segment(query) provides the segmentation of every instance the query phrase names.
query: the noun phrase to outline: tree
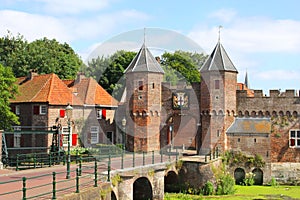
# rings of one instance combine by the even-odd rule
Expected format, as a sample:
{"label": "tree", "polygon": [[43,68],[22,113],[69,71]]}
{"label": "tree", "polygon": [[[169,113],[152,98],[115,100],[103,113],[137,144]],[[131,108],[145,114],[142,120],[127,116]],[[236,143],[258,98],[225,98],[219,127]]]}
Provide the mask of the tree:
{"label": "tree", "polygon": [[23,36],[19,35],[15,37],[9,31],[9,34],[2,38],[0,38],[0,61],[5,67],[7,66],[11,67],[16,77],[26,76],[30,70],[34,70],[40,74],[44,74],[53,73],[57,74],[61,79],[70,79],[75,78],[76,75],[83,63],[79,57],[70,46],[66,43],[62,44],[54,39],[50,40],[46,38],[40,39],[29,43],[25,40]]}
{"label": "tree", "polygon": [[12,71],[10,67],[4,67],[1,63],[0,66],[0,129],[6,129],[10,128],[12,124],[19,124],[18,119],[18,118],[11,110],[9,105],[10,99],[14,98],[14,97],[17,92],[17,85],[15,84],[16,80]]}
{"label": "tree", "polygon": [[200,75],[199,70],[200,68],[203,64],[206,58],[205,54],[194,53],[182,51],[176,51],[173,53],[165,52],[162,56],[161,63],[165,71],[164,81],[168,81],[172,83],[172,84],[176,84],[178,81],[185,80],[190,83],[195,82],[200,82]]}
{"label": "tree", "polygon": [[113,95],[116,99],[120,99],[123,92],[124,80],[124,72],[125,70],[133,59],[136,54],[137,53],[133,52],[121,50],[122,51],[118,51],[109,57],[99,57],[90,61],[86,70],[85,73],[87,76],[91,76],[99,80],[98,83],[108,92]]}

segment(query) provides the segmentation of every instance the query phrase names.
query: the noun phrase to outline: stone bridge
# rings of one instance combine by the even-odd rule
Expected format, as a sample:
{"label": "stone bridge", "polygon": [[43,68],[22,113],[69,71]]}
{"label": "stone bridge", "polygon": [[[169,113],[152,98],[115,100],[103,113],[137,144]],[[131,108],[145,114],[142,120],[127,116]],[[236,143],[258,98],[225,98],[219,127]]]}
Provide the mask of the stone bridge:
{"label": "stone bridge", "polygon": [[163,163],[153,164],[131,168],[119,169],[111,171],[111,175],[110,182],[101,184],[98,188],[89,189],[85,191],[81,191],[80,194],[73,194],[63,198],[64,200],[90,199],[113,200],[164,200],[164,192],[179,192],[181,185],[188,185],[192,187],[199,188],[203,186],[207,181],[213,179],[214,176],[212,170],[212,166],[216,166],[220,164],[220,159],[212,160],[206,163],[204,159],[196,159],[182,158],[182,160]]}

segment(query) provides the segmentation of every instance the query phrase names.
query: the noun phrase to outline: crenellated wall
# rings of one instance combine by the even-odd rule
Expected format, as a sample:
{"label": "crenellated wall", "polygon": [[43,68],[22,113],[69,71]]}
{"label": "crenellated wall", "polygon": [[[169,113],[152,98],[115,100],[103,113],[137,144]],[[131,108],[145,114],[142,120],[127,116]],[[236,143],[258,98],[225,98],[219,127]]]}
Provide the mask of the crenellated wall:
{"label": "crenellated wall", "polygon": [[259,116],[263,117],[278,116],[285,116],[283,115],[292,116],[290,115],[297,116],[300,108],[300,96],[296,94],[296,90],[286,90],[285,92],[281,92],[278,90],[270,90],[270,95],[268,96],[264,95],[262,90],[254,90],[254,96],[252,97],[247,96],[247,91],[243,90],[237,90],[237,113],[240,117],[245,116],[253,116],[251,117]]}

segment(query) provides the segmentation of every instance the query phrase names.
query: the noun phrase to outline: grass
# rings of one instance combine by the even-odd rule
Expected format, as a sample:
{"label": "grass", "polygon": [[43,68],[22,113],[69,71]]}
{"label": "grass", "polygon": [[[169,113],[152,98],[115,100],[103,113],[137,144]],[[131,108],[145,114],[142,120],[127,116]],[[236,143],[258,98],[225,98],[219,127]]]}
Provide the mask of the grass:
{"label": "grass", "polygon": [[236,191],[235,195],[231,195],[221,196],[217,195],[209,196],[189,195],[185,194],[176,194],[166,193],[165,196],[165,200],[198,200],[202,199],[217,200],[225,199],[236,200],[249,200],[256,199],[263,200],[274,199],[278,200],[285,199],[291,199],[291,198],[300,200],[300,186],[279,186],[275,187],[267,186],[235,186],[236,190]]}

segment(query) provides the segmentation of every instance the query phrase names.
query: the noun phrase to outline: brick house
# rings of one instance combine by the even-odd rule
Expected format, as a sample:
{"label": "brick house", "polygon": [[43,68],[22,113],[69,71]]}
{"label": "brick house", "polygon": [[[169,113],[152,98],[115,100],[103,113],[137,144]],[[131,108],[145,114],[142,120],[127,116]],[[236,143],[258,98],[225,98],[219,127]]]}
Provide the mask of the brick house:
{"label": "brick house", "polygon": [[[42,130],[46,127],[61,126],[60,131],[61,135],[59,143],[61,147],[66,147],[68,138],[67,118],[65,108],[69,103],[73,108],[71,122],[71,131],[72,135],[70,139],[72,147],[84,144],[89,145],[102,142],[104,141],[96,138],[103,138],[104,131],[114,131],[113,119],[114,115],[113,108],[117,106],[117,101],[110,96],[93,78],[84,78],[83,75],[78,75],[77,79],[64,81],[54,74],[47,74],[41,75],[31,72],[28,77],[24,77],[18,78],[17,82],[19,86],[19,93],[16,98],[11,100],[11,110],[19,117],[20,125],[14,127],[15,131]],[[51,145],[53,140],[53,134],[6,134],[7,146],[10,156],[20,152],[24,153],[33,151],[38,152],[43,151],[47,151]],[[84,123],[87,119],[95,121],[93,128]]]}

